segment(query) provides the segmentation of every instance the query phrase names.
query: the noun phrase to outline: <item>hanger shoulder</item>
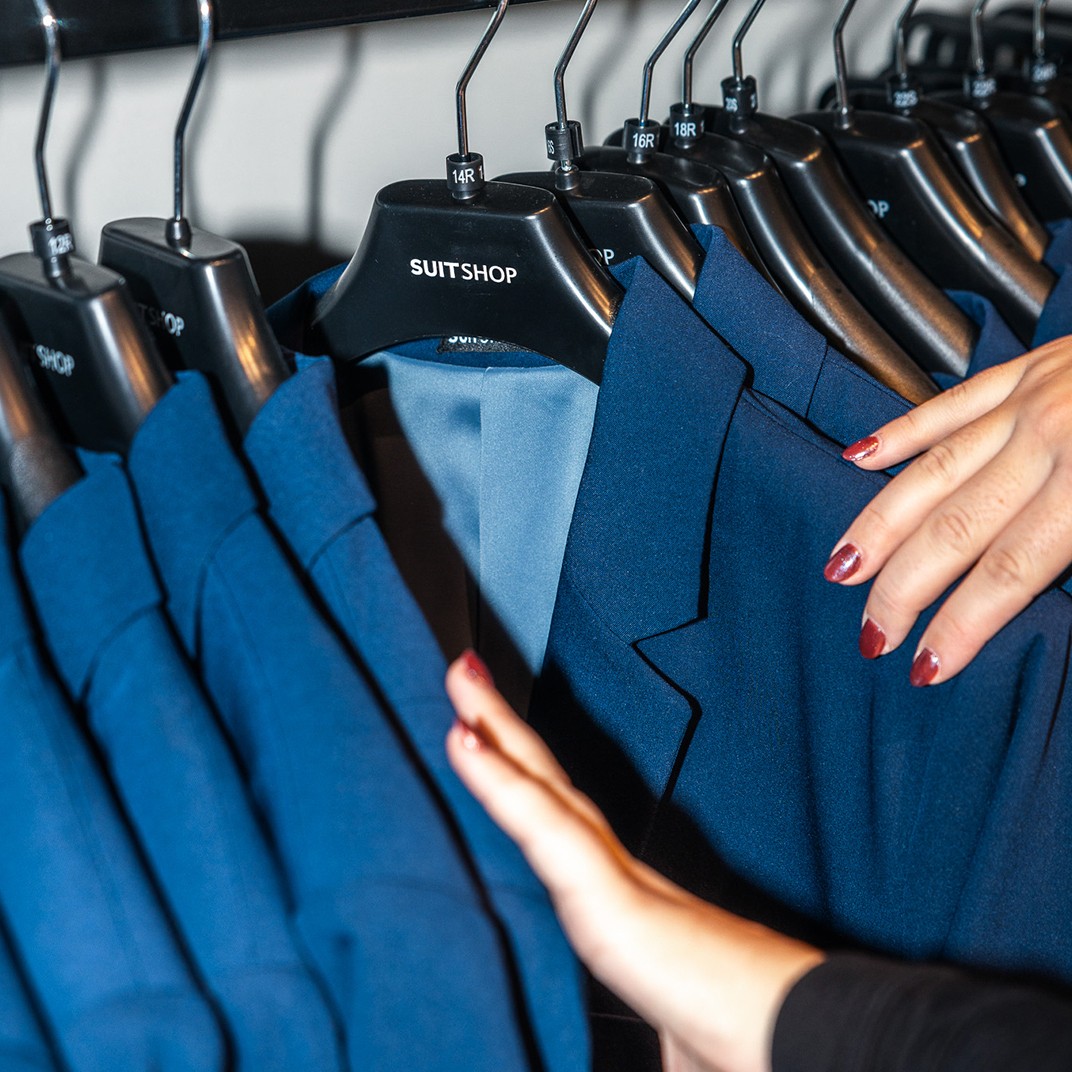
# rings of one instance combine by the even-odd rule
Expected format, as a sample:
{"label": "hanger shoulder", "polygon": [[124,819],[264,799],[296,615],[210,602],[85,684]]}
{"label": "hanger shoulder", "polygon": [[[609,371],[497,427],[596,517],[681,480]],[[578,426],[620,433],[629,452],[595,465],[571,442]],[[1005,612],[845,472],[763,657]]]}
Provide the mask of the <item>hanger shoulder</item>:
{"label": "hanger shoulder", "polygon": [[329,353],[343,359],[357,359],[408,340],[466,334],[522,345],[556,360],[599,382],[607,344],[624,291],[592,257],[550,192],[530,187],[491,182],[469,203],[458,203],[440,181],[411,180],[386,187],[377,196],[363,242],[342,276],[316,308],[313,327]]}

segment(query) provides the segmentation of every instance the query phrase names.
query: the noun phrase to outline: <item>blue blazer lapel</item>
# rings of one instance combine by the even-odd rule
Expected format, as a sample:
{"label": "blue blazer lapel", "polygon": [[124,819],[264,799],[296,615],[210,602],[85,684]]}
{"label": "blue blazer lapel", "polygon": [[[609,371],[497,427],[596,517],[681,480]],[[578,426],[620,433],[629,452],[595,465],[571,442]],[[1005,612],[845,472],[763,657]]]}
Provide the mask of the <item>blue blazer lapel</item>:
{"label": "blue blazer lapel", "polygon": [[[597,780],[617,786],[613,793],[600,793],[598,784],[585,787],[598,796],[619,801],[621,810],[611,817],[634,849],[641,846],[655,806],[667,788],[693,718],[693,704],[662,668],[662,637],[705,616],[710,514],[724,438],[745,382],[746,367],[644,261],[632,261],[616,273],[628,289],[610,345],[589,452],[570,531],[544,671],[534,696],[531,718],[575,772],[601,770]],[[602,697],[622,694],[623,687],[649,704],[651,723],[641,728],[634,717],[601,707]],[[635,783],[631,793],[621,792],[623,781]]]}

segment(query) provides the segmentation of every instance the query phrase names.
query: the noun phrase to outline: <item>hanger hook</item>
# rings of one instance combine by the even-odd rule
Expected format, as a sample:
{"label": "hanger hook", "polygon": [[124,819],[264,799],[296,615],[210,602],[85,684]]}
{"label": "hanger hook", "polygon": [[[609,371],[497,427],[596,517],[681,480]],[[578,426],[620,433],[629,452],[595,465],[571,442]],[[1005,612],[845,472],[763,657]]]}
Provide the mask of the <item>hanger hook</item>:
{"label": "hanger hook", "polygon": [[895,76],[903,81],[908,78],[907,50],[907,24],[918,4],[918,0],[909,0],[899,15],[895,25],[894,48]]}
{"label": "hanger hook", "polygon": [[469,149],[466,98],[466,92],[469,84],[501,24],[508,8],[509,0],[499,0],[496,10],[485,31],[483,36],[469,60],[457,84],[456,91],[459,155],[463,160],[469,157]]}
{"label": "hanger hook", "polygon": [[766,0],[756,0],[749,12],[738,28],[732,44],[732,51],[734,78],[737,82],[742,82],[744,78],[743,57],[743,45],[744,39],[754,23]]}
{"label": "hanger hook", "polygon": [[554,74],[554,85],[557,120],[559,129],[566,130],[569,124],[567,112],[564,81],[566,72],[582,37],[586,31],[594,13],[598,0],[587,0],[572,34],[556,66]]}
{"label": "hanger hook", "polygon": [[835,57],[837,92],[837,103],[838,121],[840,125],[847,127],[851,123],[852,110],[849,94],[849,78],[844,43],[844,33],[847,22],[858,0],[846,0],[836,23],[833,36]]}
{"label": "hanger hook", "polygon": [[714,7],[685,54],[683,66],[682,101],[687,107],[693,105],[693,72],[696,55],[713,29],[715,24],[728,4],[730,0],[716,0]]}
{"label": "hanger hook", "polygon": [[174,145],[174,216],[170,222],[169,237],[174,236],[175,241],[184,245],[188,243],[190,234],[184,211],[185,183],[185,141],[187,129],[214,44],[214,10],[212,0],[197,0],[199,24],[198,52],[195,66],[175,130]]}
{"label": "hanger hook", "polygon": [[646,61],[644,67],[642,93],[639,119],[641,127],[646,125],[649,117],[652,82],[655,65],[699,5],[702,0],[689,0],[676,21],[667,32]]}
{"label": "hanger hook", "polygon": [[1046,42],[1047,34],[1046,19],[1048,0],[1036,0],[1034,11],[1034,17],[1033,30],[1035,58],[1041,62],[1046,59]]}
{"label": "hanger hook", "polygon": [[971,59],[973,68],[976,74],[985,76],[987,69],[984,48],[984,38],[983,27],[984,11],[988,0],[976,0],[971,13],[970,29],[971,33]]}
{"label": "hanger hook", "polygon": [[53,221],[53,210],[45,157],[45,152],[51,115],[57,87],[62,57],[61,53],[58,24],[47,0],[33,0],[39,15],[46,45],[46,84],[40,112],[34,152],[36,174],[43,216],[46,223]]}

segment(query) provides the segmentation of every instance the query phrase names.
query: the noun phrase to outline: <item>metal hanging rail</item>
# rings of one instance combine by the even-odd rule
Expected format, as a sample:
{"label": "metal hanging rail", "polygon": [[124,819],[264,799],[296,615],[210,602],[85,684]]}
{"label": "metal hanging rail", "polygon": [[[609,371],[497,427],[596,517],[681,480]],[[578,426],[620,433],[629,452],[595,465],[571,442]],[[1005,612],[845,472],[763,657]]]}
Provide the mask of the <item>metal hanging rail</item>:
{"label": "metal hanging rail", "polygon": [[[182,0],[54,0],[53,7],[60,24],[64,59],[70,59],[152,48],[196,45],[199,35],[194,5]],[[217,40],[222,41],[442,13],[495,7],[494,0],[217,0]],[[0,67],[44,63],[44,53],[39,22],[32,0],[0,0]],[[535,0],[513,0],[519,4]]]}

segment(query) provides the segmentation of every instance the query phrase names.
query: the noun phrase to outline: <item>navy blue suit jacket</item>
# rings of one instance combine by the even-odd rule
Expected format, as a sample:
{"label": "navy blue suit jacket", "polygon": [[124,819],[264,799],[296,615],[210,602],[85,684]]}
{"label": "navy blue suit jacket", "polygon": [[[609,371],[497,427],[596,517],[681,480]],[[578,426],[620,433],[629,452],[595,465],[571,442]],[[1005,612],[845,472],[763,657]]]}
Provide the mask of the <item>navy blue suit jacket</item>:
{"label": "navy blue suit jacket", "polygon": [[[754,373],[641,261],[618,270],[629,290],[614,327],[584,475],[572,522],[543,671],[529,713],[582,788],[593,794],[632,849],[700,894],[805,933],[830,933],[909,957],[944,957],[1072,979],[1071,850],[1064,832],[1072,820],[1069,724],[1064,687],[1072,628],[1072,601],[1061,591],[1049,591],[993,641],[967,671],[948,684],[918,691],[907,684],[911,656],[930,611],[898,652],[875,663],[860,659],[855,643],[867,590],[829,586],[821,574],[833,541],[887,480],[842,462],[839,447],[777,401],[748,386]],[[754,382],[802,392],[801,411],[844,423],[850,419],[836,385],[859,372],[824,349],[798,379],[787,355]],[[300,338],[302,324],[280,324],[285,342]]]}

